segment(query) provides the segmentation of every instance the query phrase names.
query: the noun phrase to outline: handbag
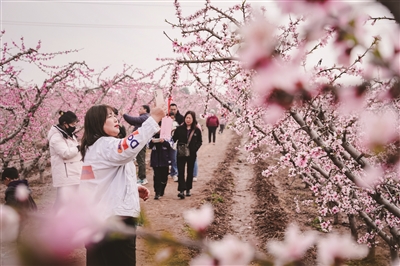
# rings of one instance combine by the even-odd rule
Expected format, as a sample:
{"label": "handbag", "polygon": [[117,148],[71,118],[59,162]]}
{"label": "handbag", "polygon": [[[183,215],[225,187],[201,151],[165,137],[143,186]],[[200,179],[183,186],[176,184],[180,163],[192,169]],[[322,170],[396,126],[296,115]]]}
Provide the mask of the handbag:
{"label": "handbag", "polygon": [[190,155],[189,144],[193,135],[194,131],[195,130],[193,130],[190,135],[188,141],[188,143],[178,143],[177,148],[177,156],[180,157],[189,157]]}

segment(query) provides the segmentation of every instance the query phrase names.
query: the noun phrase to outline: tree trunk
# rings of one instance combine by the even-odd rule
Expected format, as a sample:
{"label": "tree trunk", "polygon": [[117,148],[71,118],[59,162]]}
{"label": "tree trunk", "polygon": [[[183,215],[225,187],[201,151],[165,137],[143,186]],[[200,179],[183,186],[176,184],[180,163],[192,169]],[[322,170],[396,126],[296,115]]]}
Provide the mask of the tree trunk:
{"label": "tree trunk", "polygon": [[398,248],[390,247],[391,264],[393,266],[398,266],[399,261]]}
{"label": "tree trunk", "polygon": [[356,241],[358,240],[358,236],[356,220],[354,215],[353,214],[349,214],[348,216],[350,228],[351,230],[351,234],[354,240]]}

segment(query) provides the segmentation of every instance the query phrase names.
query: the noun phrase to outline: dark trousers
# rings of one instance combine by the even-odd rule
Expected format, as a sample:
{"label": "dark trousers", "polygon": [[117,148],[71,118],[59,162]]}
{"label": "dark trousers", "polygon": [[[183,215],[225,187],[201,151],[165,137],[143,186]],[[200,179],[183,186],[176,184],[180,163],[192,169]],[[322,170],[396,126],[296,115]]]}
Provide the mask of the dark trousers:
{"label": "dark trousers", "polygon": [[[136,236],[131,236],[123,238],[118,238],[112,239],[108,237],[97,243],[86,245],[87,252],[86,253],[86,266],[136,266]],[[129,226],[136,227],[136,218],[131,217],[123,220],[125,224]]]}
{"label": "dark trousers", "polygon": [[142,180],[146,178],[146,160],[145,162],[146,156],[146,147],[147,149],[146,145],[137,155],[136,159],[138,166],[138,177],[141,181]]}
{"label": "dark trousers", "polygon": [[222,134],[224,130],[225,126],[225,124],[220,124],[220,127],[219,132]]}
{"label": "dark trousers", "polygon": [[215,143],[216,135],[216,131],[217,127],[213,127],[209,126],[208,129],[208,135],[209,143],[211,143],[211,136],[213,140],[213,143]]}
{"label": "dark trousers", "polygon": [[167,166],[163,167],[153,167],[153,171],[154,173],[153,178],[154,184],[153,182],[154,190],[156,195],[163,196],[164,194],[165,188],[167,184],[168,178],[169,167]]}
{"label": "dark trousers", "polygon": [[[196,158],[196,156],[190,156],[188,157],[177,157],[178,175],[178,191],[183,192],[183,191],[192,189],[193,179],[193,171]],[[185,180],[185,167],[187,164],[186,178]]]}

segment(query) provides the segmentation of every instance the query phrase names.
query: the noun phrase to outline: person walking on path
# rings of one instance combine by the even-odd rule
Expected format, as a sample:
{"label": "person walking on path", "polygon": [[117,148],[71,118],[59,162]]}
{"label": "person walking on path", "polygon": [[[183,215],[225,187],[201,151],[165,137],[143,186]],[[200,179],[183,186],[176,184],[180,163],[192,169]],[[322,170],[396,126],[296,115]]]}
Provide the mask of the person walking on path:
{"label": "person walking on path", "polygon": [[215,146],[216,136],[216,129],[217,129],[219,125],[219,121],[217,115],[216,117],[215,112],[216,111],[212,110],[209,112],[211,113],[209,117],[208,117],[206,121],[206,125],[208,129],[208,135],[209,143],[211,143],[211,139],[212,141]]}
{"label": "person walking on path", "polygon": [[[139,115],[138,117],[134,117],[127,114],[123,114],[123,116],[126,122],[134,127],[133,131],[135,131],[139,129],[142,125],[150,116],[150,107],[147,105],[142,105],[139,109]],[[137,154],[136,160],[138,167],[138,183],[144,185],[148,183],[146,176],[146,147],[142,147],[144,148]]]}
{"label": "person walking on path", "polygon": [[52,126],[48,133],[47,138],[49,142],[51,161],[51,169],[53,186],[57,188],[57,193],[54,207],[58,208],[60,204],[68,200],[68,194],[77,192],[80,180],[82,165],[79,143],[75,134],[74,134],[78,120],[77,116],[73,112],[69,111],[66,112],[60,111],[59,124]]}
{"label": "person walking on path", "polygon": [[223,115],[225,114],[221,115],[221,118],[219,122],[220,122],[220,125],[219,132],[217,133],[221,134],[223,133],[227,120],[225,115]]}
{"label": "person walking on path", "polygon": [[184,119],[183,115],[179,112],[177,105],[175,103],[171,103],[170,106],[170,112],[174,113],[175,119],[175,120],[178,124],[179,125],[183,124],[184,123]]}
{"label": "person walking on path", "polygon": [[[135,228],[140,212],[140,204],[139,199],[147,200],[151,192],[145,187],[136,183],[136,171],[133,160],[148,142],[160,129],[158,124],[165,115],[164,111],[158,107],[153,108],[149,118],[144,122],[140,128],[122,139],[118,138],[119,130],[119,124],[112,107],[107,105],[97,105],[90,108],[85,115],[84,132],[81,151],[83,163],[81,182],[79,192],[89,198],[90,202],[94,203],[93,208],[100,208],[99,214],[104,220],[111,219],[119,220],[129,227]],[[110,236],[98,242],[86,243],[86,266],[111,265],[136,265],[136,236],[121,238]]]}
{"label": "person walking on path", "polygon": [[[178,197],[184,200],[185,196],[184,192],[186,191],[186,196],[191,196],[190,190],[192,189],[193,181],[193,176],[194,164],[197,157],[197,152],[202,144],[202,135],[201,131],[197,126],[196,114],[192,111],[187,111],[184,117],[185,121],[183,124],[176,128],[173,137],[174,142],[178,142],[178,151],[179,149],[179,145],[184,145],[189,143],[188,147],[190,152],[189,156],[185,156],[178,154],[177,160],[178,170],[178,190],[179,192]],[[185,176],[185,166],[187,167],[186,172],[186,179]]]}
{"label": "person walking on path", "polygon": [[169,141],[161,138],[159,133],[156,133],[149,143],[149,148],[152,149],[151,154],[150,161],[150,165],[153,169],[153,183],[155,194],[154,200],[157,200],[164,195],[164,193],[168,180],[169,162],[169,158],[171,150],[171,145]]}

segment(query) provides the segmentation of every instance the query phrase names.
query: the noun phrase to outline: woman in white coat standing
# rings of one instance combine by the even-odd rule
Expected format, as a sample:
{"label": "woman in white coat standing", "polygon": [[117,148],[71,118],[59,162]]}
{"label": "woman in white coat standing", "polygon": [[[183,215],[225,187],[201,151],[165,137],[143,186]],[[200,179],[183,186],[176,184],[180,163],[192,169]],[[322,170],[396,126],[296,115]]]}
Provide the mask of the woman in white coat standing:
{"label": "woman in white coat standing", "polygon": [[52,126],[48,134],[48,138],[51,158],[51,167],[53,186],[57,188],[56,200],[54,206],[56,208],[65,201],[70,193],[77,192],[80,181],[82,166],[82,159],[80,151],[80,146],[75,134],[74,133],[78,119],[74,113],[70,111],[64,112],[60,110],[59,124]]}

